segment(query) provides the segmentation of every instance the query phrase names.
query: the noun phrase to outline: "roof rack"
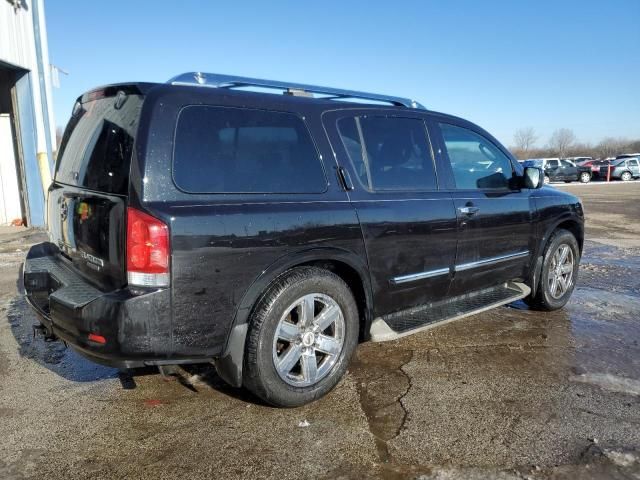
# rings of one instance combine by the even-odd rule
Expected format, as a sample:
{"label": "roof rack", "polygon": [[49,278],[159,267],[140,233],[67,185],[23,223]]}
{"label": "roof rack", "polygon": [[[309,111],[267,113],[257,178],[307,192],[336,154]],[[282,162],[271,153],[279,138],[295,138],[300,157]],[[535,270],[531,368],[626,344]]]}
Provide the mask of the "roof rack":
{"label": "roof rack", "polygon": [[398,106],[403,106],[409,108],[426,109],[423,105],[411,99],[349,90],[295,83],[219,74],[196,72],[188,72],[173,77],[167,83],[175,85],[196,85],[217,88],[259,87],[283,90],[287,95],[302,96],[306,93],[314,93],[328,96],[322,99],[361,99],[387,103]]}

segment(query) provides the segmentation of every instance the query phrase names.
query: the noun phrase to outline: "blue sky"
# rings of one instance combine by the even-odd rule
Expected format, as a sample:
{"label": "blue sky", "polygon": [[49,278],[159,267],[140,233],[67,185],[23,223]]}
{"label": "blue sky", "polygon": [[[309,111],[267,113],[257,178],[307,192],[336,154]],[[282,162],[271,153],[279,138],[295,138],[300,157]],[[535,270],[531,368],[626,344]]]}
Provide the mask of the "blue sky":
{"label": "blue sky", "polygon": [[534,126],[540,137],[537,146],[543,146],[555,128],[572,128],[580,141],[595,142],[606,136],[640,138],[640,0],[574,1],[367,1],[282,2],[128,1],[92,2],[70,1],[47,1],[46,11],[51,63],[69,71],[69,76],[61,76],[61,88],[53,90],[57,125],[66,124],[75,98],[82,92],[101,84],[135,80],[163,82],[176,74],[187,71],[225,73],[317,84],[411,97],[432,109],[465,117],[481,125],[508,146],[512,144],[513,134],[520,127]]}

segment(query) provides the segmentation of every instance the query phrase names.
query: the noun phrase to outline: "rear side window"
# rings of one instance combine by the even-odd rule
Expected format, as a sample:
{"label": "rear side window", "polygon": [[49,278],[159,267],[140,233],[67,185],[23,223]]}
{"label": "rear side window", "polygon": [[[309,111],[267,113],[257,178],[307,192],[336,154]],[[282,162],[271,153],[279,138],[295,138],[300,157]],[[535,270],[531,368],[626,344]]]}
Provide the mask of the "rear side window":
{"label": "rear side window", "polygon": [[371,191],[432,190],[437,188],[436,174],[424,122],[419,119],[377,116],[357,116],[338,119],[338,128],[342,141],[362,186]]}
{"label": "rear side window", "polygon": [[131,158],[143,97],[133,94],[127,95],[119,90],[108,97],[102,92],[92,92],[89,101],[77,103],[64,135],[58,156],[55,177],[56,181],[67,184],[108,193],[126,195],[128,190],[128,181]]}
{"label": "rear side window", "polygon": [[179,116],[176,129],[173,166],[174,181],[179,188],[189,193],[320,193],[326,190],[327,184],[323,169],[317,152],[302,119],[293,114],[249,109],[202,106],[188,106],[183,109]]}
{"label": "rear side window", "polygon": [[457,189],[501,189],[509,187],[509,182],[513,175],[513,168],[508,157],[503,153],[489,140],[473,131],[460,127],[448,124],[440,124],[442,133],[454,176]]}

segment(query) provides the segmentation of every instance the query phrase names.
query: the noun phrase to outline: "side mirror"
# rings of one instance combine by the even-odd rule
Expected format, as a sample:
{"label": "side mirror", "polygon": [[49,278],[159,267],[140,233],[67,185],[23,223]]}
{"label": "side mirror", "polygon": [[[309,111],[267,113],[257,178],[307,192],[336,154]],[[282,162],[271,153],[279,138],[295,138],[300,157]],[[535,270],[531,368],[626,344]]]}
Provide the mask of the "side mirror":
{"label": "side mirror", "polygon": [[524,182],[524,187],[531,189],[537,189],[541,188],[544,184],[544,175],[542,169],[537,167],[525,167],[523,176]]}

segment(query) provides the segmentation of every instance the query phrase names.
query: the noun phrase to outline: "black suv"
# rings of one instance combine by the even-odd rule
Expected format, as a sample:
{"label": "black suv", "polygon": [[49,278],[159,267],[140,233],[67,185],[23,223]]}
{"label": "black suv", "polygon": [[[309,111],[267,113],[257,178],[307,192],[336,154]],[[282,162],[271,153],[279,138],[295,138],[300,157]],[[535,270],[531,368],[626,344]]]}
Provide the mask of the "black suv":
{"label": "black suv", "polygon": [[42,320],[39,328],[47,337],[63,339],[91,360],[122,368],[214,361],[220,376],[234,386],[244,386],[274,406],[297,406],[318,398],[335,386],[344,373],[358,341],[387,341],[522,298],[532,307],[550,311],[564,306],[574,289],[583,242],[583,209],[577,197],[543,185],[540,168],[523,168],[495,138],[469,121],[430,111],[408,99],[338,89],[228,76],[198,73],[181,75],[164,84],[135,83],[104,86],[79,97],[64,135],[48,200],[49,240],[30,249],[24,267],[25,295]]}

